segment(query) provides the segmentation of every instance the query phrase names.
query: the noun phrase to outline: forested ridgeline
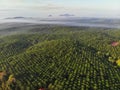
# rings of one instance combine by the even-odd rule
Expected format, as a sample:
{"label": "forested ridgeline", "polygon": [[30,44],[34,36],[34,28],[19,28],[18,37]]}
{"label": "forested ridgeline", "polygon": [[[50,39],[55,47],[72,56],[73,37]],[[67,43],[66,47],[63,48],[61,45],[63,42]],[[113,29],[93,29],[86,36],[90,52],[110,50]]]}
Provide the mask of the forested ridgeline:
{"label": "forested ridgeline", "polygon": [[79,27],[53,26],[37,26],[31,29],[29,28],[26,32],[28,33],[20,33],[12,35],[5,36],[0,38],[0,69],[1,71],[0,76],[1,82],[0,80],[1,87],[0,85],[0,90],[119,90],[120,86],[120,30],[116,29],[98,28]]}

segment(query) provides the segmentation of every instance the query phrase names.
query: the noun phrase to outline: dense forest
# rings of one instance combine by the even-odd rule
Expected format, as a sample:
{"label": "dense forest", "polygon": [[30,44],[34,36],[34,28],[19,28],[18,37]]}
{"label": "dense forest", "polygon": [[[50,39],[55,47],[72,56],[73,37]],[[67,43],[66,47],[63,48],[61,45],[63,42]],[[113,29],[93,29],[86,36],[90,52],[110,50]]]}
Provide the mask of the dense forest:
{"label": "dense forest", "polygon": [[0,90],[119,90],[120,88],[120,29],[101,28],[79,27],[68,26],[46,25],[33,25],[35,26],[20,28],[17,31],[17,28],[11,28],[0,30],[1,35],[0,40]]}

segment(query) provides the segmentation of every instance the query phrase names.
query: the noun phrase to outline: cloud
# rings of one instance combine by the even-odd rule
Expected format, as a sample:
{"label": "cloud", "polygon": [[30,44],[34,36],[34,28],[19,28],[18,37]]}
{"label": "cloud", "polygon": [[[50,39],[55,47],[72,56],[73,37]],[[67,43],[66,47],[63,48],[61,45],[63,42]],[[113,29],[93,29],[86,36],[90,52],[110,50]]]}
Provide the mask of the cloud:
{"label": "cloud", "polygon": [[68,10],[68,8],[61,5],[54,4],[48,3],[46,4],[41,4],[31,5],[31,4],[27,6],[23,6],[23,8],[29,9],[37,11],[39,10],[44,11],[55,11]]}
{"label": "cloud", "polygon": [[30,9],[35,9],[42,10],[40,9],[45,10],[54,10],[65,9],[64,7],[56,6],[31,6]]}
{"label": "cloud", "polygon": [[4,12],[9,11],[15,11],[17,9],[11,9],[13,8],[9,9],[0,9],[0,11],[6,11]]}
{"label": "cloud", "polygon": [[[65,9],[67,8],[61,5],[56,4],[49,2],[47,1],[49,0],[43,1],[39,0],[0,0],[0,7],[1,5],[0,9],[4,8],[2,9],[8,9],[12,8],[17,9],[32,9],[36,11],[37,10],[58,10]],[[41,1],[41,3],[39,2]]]}
{"label": "cloud", "polygon": [[17,3],[21,3],[25,1],[26,0],[0,0],[1,4],[8,4],[13,3],[11,4],[15,3],[13,4]]}

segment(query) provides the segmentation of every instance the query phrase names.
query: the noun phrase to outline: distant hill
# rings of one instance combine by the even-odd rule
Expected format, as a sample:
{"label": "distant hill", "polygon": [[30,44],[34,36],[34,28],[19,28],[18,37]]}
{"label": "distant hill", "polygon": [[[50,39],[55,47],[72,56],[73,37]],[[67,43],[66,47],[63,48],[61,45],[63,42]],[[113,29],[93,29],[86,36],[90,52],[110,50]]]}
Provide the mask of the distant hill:
{"label": "distant hill", "polygon": [[76,16],[72,14],[61,14],[58,16],[70,17]]}
{"label": "distant hill", "polygon": [[18,16],[20,17],[9,17],[4,19],[32,19],[32,17],[24,17]]}

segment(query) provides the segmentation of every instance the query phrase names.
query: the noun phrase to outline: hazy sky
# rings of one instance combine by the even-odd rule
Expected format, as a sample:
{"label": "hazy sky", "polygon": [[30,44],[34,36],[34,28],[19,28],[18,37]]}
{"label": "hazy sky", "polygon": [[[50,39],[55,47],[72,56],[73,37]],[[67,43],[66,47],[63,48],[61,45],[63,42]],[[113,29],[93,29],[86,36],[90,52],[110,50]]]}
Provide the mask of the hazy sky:
{"label": "hazy sky", "polygon": [[48,17],[49,13],[50,14],[54,17],[58,17],[61,14],[73,14],[77,17],[113,17],[120,18],[120,0],[0,0],[0,18],[3,17],[20,16],[37,17]]}

